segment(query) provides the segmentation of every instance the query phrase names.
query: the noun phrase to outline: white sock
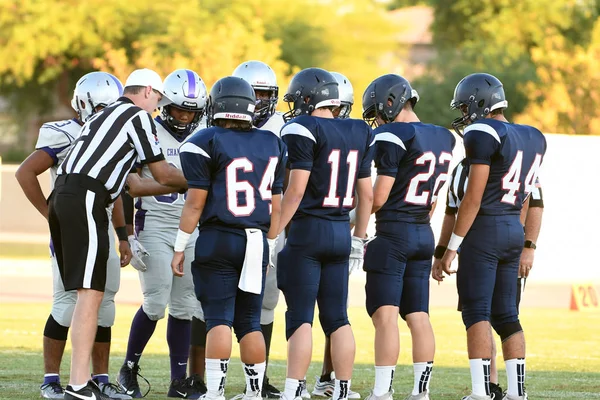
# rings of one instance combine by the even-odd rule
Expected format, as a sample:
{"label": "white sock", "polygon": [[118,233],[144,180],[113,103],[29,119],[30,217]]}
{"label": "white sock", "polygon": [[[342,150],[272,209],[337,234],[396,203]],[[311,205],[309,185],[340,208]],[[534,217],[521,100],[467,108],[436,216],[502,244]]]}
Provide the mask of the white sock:
{"label": "white sock", "polygon": [[373,393],[376,396],[381,396],[391,391],[394,374],[395,370],[395,366],[375,366],[375,383]]}
{"label": "white sock", "polygon": [[347,399],[351,383],[351,380],[341,380],[335,379],[334,390],[332,398],[332,400],[340,400]]}
{"label": "white sock", "polygon": [[205,361],[206,371],[207,398],[213,398],[221,395],[221,391],[224,390],[228,367],[229,359],[209,359],[207,357]]}
{"label": "white sock", "polygon": [[85,386],[86,388],[87,383],[87,381],[85,384],[77,385],[70,384],[72,385],[70,385],[71,387],[74,391],[78,391],[84,388]]}
{"label": "white sock", "polygon": [[299,380],[290,378],[286,378],[284,390],[284,395],[287,400],[292,400],[296,398],[301,396],[302,389],[306,381],[304,380]]}
{"label": "white sock", "polygon": [[260,394],[262,387],[263,382],[266,368],[266,361],[261,363],[253,364],[249,364],[243,363],[243,368],[246,381],[246,387],[245,392],[247,395],[254,394],[257,392]]}
{"label": "white sock", "polygon": [[413,388],[412,395],[417,395],[423,392],[428,391],[429,387],[429,383],[432,371],[433,365],[433,360],[428,362],[413,363],[414,375],[414,384]]}
{"label": "white sock", "polygon": [[490,390],[489,386],[490,380],[490,359],[469,359],[471,375],[472,383],[472,394],[480,396],[490,396]]}
{"label": "white sock", "polygon": [[525,358],[518,358],[516,359],[506,360],[505,362],[507,374],[507,379],[508,383],[507,394],[512,397],[519,397],[525,395],[524,383],[525,379]]}

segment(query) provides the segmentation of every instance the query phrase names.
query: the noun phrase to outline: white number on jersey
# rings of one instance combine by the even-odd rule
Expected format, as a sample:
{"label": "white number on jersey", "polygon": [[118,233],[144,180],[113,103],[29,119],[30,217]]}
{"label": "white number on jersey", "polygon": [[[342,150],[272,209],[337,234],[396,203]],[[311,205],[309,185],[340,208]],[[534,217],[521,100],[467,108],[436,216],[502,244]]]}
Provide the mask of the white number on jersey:
{"label": "white number on jersey", "polygon": [[[252,162],[245,157],[235,159],[230,163],[226,169],[226,189],[227,205],[230,212],[237,217],[243,217],[251,215],[256,206],[255,193],[254,187],[246,180],[237,180],[237,170],[242,169],[245,173],[253,172],[254,166]],[[262,177],[258,190],[263,201],[270,201],[272,198],[271,186],[273,182],[278,160],[278,157],[271,157]],[[240,205],[238,199],[238,192],[244,192],[245,201],[246,205]],[[271,211],[271,204],[269,208]]]}
{"label": "white number on jersey", "polygon": [[[436,157],[433,152],[425,152],[415,162],[416,165],[424,165],[429,162],[429,170],[426,172],[417,174],[414,178],[411,179],[405,198],[405,202],[418,205],[427,205],[429,200],[430,191],[425,190],[420,194],[418,194],[418,188],[420,183],[428,181],[433,175],[435,171]],[[436,180],[433,191],[431,202],[434,202],[437,198],[437,194],[443,185],[448,179],[449,175],[448,173],[452,156],[450,153],[442,152],[439,158],[439,164],[443,164],[448,163],[448,167],[445,173],[440,174]]]}
{"label": "white number on jersey", "polygon": [[[329,156],[328,161],[331,166],[330,184],[328,194],[323,201],[323,207],[339,207],[340,203],[340,199],[336,194],[337,192],[338,178],[340,166],[340,155],[341,151],[338,149],[333,149]],[[343,207],[351,207],[353,203],[354,186],[358,163],[358,150],[351,150],[348,155],[346,161],[348,168],[348,175],[346,192],[342,203]]]}
{"label": "white number on jersey", "polygon": [[[507,173],[502,179],[502,189],[508,191],[501,199],[502,202],[514,205],[517,197],[516,193],[520,188],[521,183],[519,180],[521,175],[523,159],[523,151],[518,150],[514,160]],[[527,195],[533,191],[541,163],[542,154],[537,154],[526,176],[524,184],[524,193]]]}

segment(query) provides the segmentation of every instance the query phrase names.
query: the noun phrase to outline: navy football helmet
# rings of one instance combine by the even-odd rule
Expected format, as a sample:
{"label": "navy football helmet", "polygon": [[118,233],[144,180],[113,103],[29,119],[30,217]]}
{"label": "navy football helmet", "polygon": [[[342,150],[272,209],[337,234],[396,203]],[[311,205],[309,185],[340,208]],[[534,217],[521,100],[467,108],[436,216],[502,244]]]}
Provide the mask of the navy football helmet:
{"label": "navy football helmet", "polygon": [[338,83],[333,75],[329,72],[320,68],[307,68],[297,73],[292,79],[290,83],[286,94],[284,95],[283,100],[288,103],[290,110],[282,116],[286,122],[295,117],[305,114],[309,114],[318,108],[329,107],[339,107],[341,104],[339,97]]}
{"label": "navy football helmet", "polygon": [[242,78],[230,76],[219,80],[213,85],[208,99],[207,108],[207,126],[213,126],[216,119],[228,119],[246,121],[252,124],[256,101],[254,90],[250,84]]}
{"label": "navy football helmet", "polygon": [[460,129],[476,121],[476,120],[485,118],[489,113],[497,109],[507,108],[508,104],[501,81],[492,75],[485,73],[474,73],[463,78],[456,86],[453,99],[450,105],[452,109],[458,109],[462,112],[462,116],[453,120],[452,126],[459,135],[462,136]]}
{"label": "navy football helmet", "polygon": [[414,108],[419,99],[418,93],[413,89],[408,81],[400,75],[392,74],[387,74],[377,78],[368,86],[363,95],[363,119],[373,127],[378,126],[377,115],[386,123],[392,122],[402,110],[405,104],[410,101]]}

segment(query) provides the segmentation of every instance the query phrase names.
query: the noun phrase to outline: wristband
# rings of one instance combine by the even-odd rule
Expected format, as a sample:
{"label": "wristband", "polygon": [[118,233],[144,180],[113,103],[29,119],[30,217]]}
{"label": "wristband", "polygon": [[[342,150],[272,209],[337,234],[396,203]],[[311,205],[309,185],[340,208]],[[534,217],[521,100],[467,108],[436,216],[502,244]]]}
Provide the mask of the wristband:
{"label": "wristband", "polygon": [[447,250],[456,251],[460,246],[464,238],[464,237],[459,236],[454,233],[452,233],[450,240],[447,246]]}
{"label": "wristband", "polygon": [[174,251],[176,252],[180,252],[184,251],[187,245],[189,239],[191,235],[190,233],[187,233],[179,229],[178,232],[175,242],[174,247]]}
{"label": "wristband", "polygon": [[447,248],[446,246],[437,245],[434,252],[434,258],[439,259],[443,258],[445,252]]}
{"label": "wristband", "polygon": [[349,212],[350,223],[351,225],[355,225],[356,221],[356,208],[355,208]]}
{"label": "wristband", "polygon": [[121,227],[117,227],[116,226],[115,231],[120,242],[121,241],[128,241],[128,237],[125,225]]}

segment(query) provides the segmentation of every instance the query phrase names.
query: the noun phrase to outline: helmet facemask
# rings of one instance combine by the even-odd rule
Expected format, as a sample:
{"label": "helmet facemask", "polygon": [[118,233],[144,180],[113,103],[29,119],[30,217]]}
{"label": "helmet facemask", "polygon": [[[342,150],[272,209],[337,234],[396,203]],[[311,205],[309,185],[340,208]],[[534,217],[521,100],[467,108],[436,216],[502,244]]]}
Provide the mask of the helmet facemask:
{"label": "helmet facemask", "polygon": [[[278,87],[271,87],[267,88],[254,86],[254,88],[257,95],[255,111],[254,124],[255,126],[259,126],[272,116],[275,112],[276,107],[278,102]],[[261,92],[268,92],[268,98],[259,99],[257,94]]]}
{"label": "helmet facemask", "polygon": [[[187,108],[178,106],[174,104],[170,104],[162,107],[161,116],[163,120],[172,131],[174,133],[181,136],[186,136],[191,133],[195,131],[199,124],[200,120],[204,114],[205,110],[200,108],[200,110]],[[177,120],[174,116],[171,115],[172,108],[184,111],[194,112],[194,116],[190,122],[185,122]]]}

